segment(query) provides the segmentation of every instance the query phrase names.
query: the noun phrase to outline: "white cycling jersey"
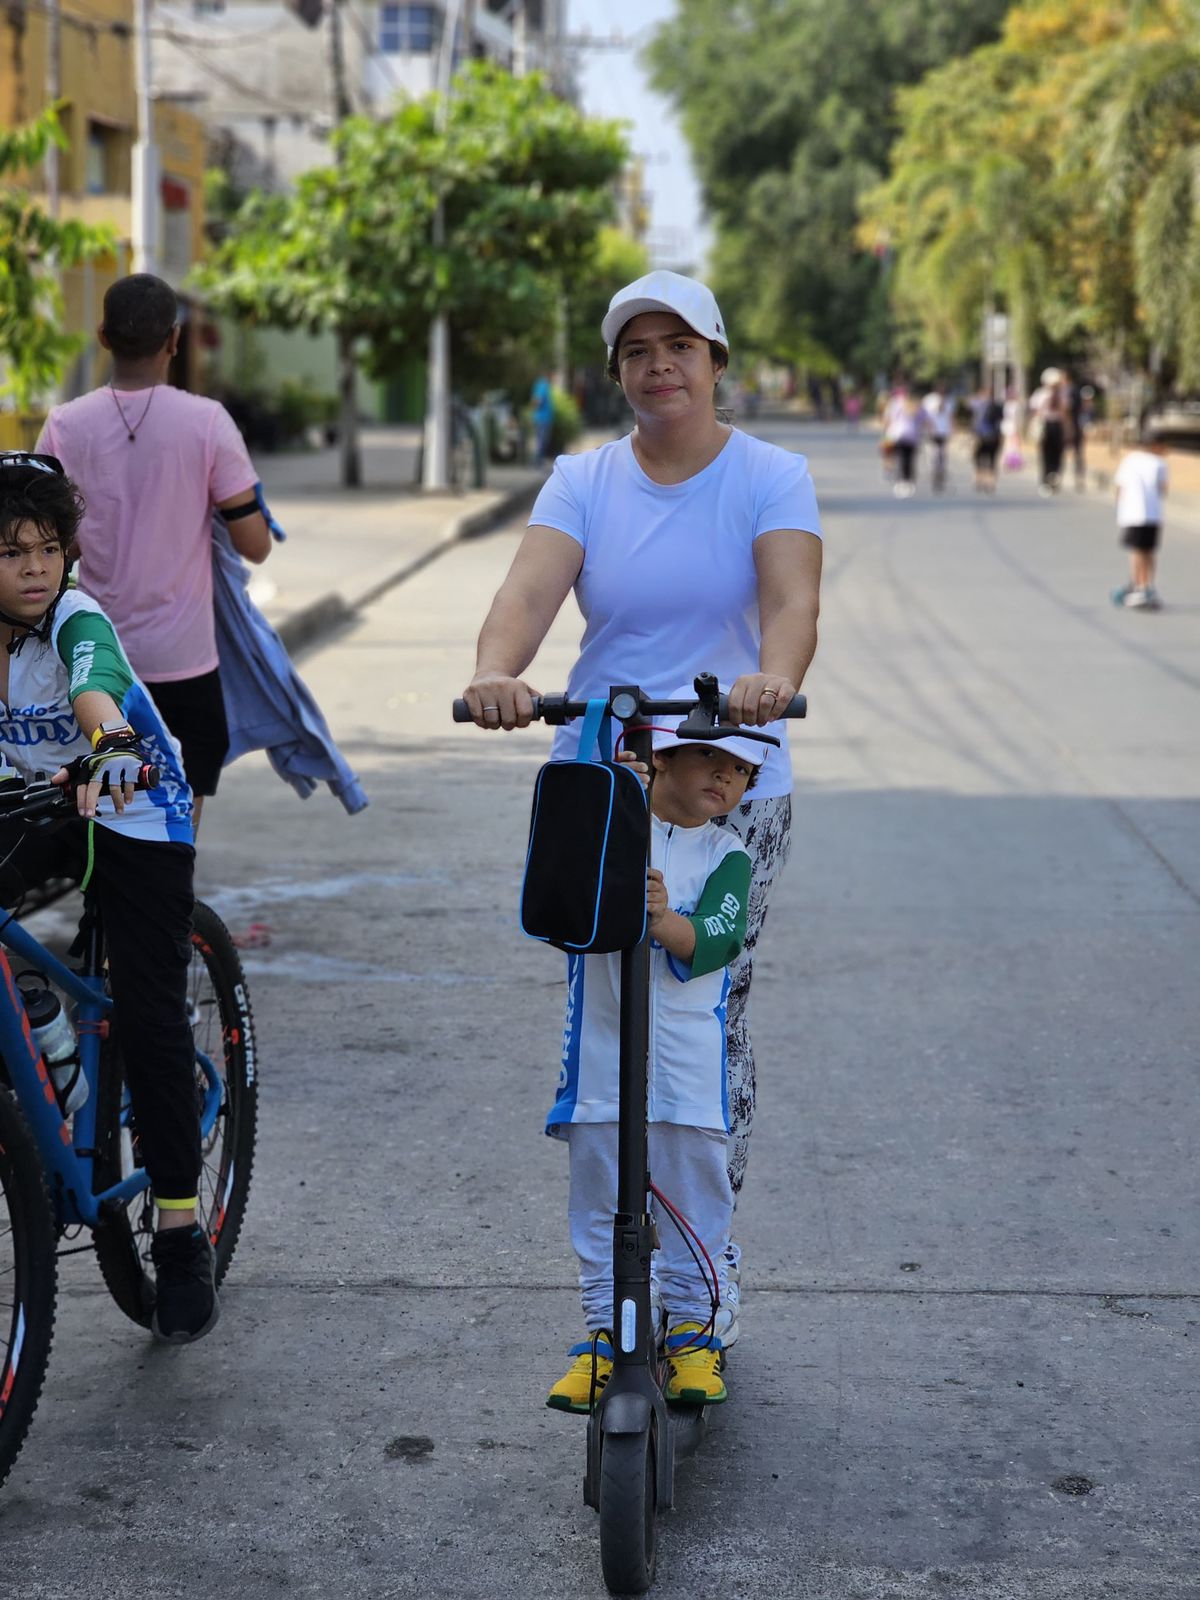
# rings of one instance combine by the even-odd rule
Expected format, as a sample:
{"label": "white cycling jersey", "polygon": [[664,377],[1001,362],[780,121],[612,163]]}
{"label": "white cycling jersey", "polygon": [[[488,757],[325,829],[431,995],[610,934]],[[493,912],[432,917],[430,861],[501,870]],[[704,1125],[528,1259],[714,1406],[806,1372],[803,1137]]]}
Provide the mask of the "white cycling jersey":
{"label": "white cycling jersey", "polygon": [[[729,1131],[726,1079],[726,1002],[729,986],[727,965],[696,975],[658,944],[652,942],[650,968],[649,1121]],[[547,1134],[561,1135],[566,1124],[618,1120],[620,953],[568,957],[568,990],[562,1061],[557,1098],[547,1118]],[[704,899],[706,914],[697,936],[744,940],[750,859],[738,837],[709,823],[689,829],[652,818],[651,861],[663,874],[671,908],[684,916],[694,915]],[[744,857],[744,872],[721,873],[718,886],[728,877],[737,882],[736,892],[726,888],[716,900],[704,891],[729,857]]]}
{"label": "white cycling jersey", "polygon": [[88,596],[69,588],[57,602],[48,640],[28,635],[10,658],[8,702],[0,702],[0,758],[28,780],[41,770],[48,775],[82,755],[91,754],[91,745],[75,715],[70,694],[85,686],[95,649],[95,640],[83,639],[63,658],[62,630],[71,619],[84,615],[101,620],[129,686],[119,701],[121,714],[140,737],[147,762],[159,768],[160,780],[156,789],[137,792],[122,814],[117,815],[108,796],[100,796],[95,820],[106,828],[136,839],[192,844],[192,795],[184,774],[180,750],[144,685],[131,672],[104,610]]}

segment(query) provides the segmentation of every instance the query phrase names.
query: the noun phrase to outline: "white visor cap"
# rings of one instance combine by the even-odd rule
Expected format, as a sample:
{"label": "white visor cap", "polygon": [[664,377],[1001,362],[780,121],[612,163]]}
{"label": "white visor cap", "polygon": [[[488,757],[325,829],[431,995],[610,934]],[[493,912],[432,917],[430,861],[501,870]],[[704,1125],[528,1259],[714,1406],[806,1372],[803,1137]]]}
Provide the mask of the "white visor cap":
{"label": "white visor cap", "polygon": [[648,312],[671,312],[677,315],[702,338],[722,344],[728,354],[729,344],[720,310],[710,289],[698,281],[668,270],[656,270],[624,287],[613,296],[600,328],[610,357],[622,329],[633,318]]}
{"label": "white visor cap", "polygon": [[[653,749],[657,751],[684,746],[708,746],[720,749],[754,767],[761,766],[770,747],[757,740],[731,736],[717,740],[705,740],[681,738],[676,734],[675,729],[683,718],[656,719],[656,724],[671,722],[675,725],[671,727],[656,725],[652,737]],[[696,691],[693,684],[689,682],[663,698],[675,700],[694,700]]]}

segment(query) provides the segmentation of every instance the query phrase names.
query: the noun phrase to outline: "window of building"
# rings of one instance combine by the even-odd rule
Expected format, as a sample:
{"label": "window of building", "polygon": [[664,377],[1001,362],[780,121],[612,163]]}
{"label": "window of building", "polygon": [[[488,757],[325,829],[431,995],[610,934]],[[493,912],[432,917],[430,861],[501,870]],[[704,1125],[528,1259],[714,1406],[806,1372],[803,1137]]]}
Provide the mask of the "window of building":
{"label": "window of building", "polygon": [[380,52],[385,53],[431,53],[435,45],[435,10],[432,5],[391,3],[383,3],[380,7]]}
{"label": "window of building", "polygon": [[89,194],[101,194],[113,191],[116,187],[115,179],[116,131],[98,122],[88,121],[85,162],[85,191]]}

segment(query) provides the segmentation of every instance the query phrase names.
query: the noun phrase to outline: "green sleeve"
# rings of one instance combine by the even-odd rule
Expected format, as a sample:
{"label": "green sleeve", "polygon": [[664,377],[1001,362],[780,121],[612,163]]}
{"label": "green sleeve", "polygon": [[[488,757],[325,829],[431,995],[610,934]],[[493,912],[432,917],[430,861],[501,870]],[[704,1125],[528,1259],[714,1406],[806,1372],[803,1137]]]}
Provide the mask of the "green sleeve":
{"label": "green sleeve", "polygon": [[57,646],[60,657],[70,672],[68,695],[72,702],[83,692],[100,691],[108,694],[121,707],[133,682],[133,675],[111,622],[97,613],[77,612],[64,622],[58,633]]}
{"label": "green sleeve", "polygon": [[740,952],[745,941],[747,928],[747,907],[751,877],[751,862],[747,853],[739,849],[729,853],[714,870],[706,882],[695,911],[689,918],[695,930],[696,940],[690,975],[697,977],[729,965]]}

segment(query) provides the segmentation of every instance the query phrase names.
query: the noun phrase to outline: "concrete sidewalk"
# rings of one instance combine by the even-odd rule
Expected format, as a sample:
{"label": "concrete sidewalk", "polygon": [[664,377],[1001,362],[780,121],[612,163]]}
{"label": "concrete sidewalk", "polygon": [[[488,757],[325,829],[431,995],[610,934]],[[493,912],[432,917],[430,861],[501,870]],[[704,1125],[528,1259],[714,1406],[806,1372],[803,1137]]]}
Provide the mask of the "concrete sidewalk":
{"label": "concrete sidewalk", "polygon": [[[254,574],[250,592],[291,652],[309,645],[457,542],[530,507],[546,474],[540,466],[488,464],[486,488],[458,493],[424,494],[414,484],[421,431],[418,426],[363,429],[362,440],[364,487],[351,491],[339,486],[337,449],[266,457],[260,464],[267,501],[289,537]],[[610,435],[586,432],[573,448],[589,449]]]}

